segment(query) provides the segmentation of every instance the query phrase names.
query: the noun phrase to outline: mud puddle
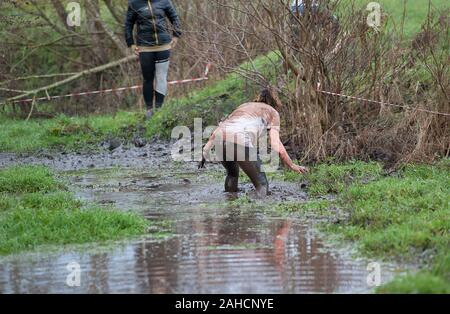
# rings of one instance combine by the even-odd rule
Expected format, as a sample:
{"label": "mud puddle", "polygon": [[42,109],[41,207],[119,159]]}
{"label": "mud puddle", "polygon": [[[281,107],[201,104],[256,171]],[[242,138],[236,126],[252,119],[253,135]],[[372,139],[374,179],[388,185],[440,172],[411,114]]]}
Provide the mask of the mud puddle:
{"label": "mud puddle", "polygon": [[[253,189],[248,183],[241,184],[242,191],[234,195],[223,193],[222,183],[217,178],[220,167],[210,166],[206,172],[197,172],[194,164],[182,165],[164,162],[160,157],[158,161],[126,168],[92,169],[65,172],[63,176],[69,181],[74,192],[81,198],[107,205],[112,204],[123,211],[138,211],[150,219],[156,227],[147,236],[114,244],[107,249],[67,248],[51,253],[29,253],[0,259],[0,293],[363,293],[372,291],[366,282],[370,272],[366,268],[371,261],[353,258],[348,250],[331,248],[314,229],[312,222],[297,216],[288,216],[276,213],[273,209],[280,201],[305,201],[306,195],[297,185],[278,181],[271,181],[272,194],[265,200],[255,200],[246,195]],[[70,271],[67,267],[71,262],[80,265],[80,286],[71,287],[66,284]],[[381,264],[381,283],[387,282],[400,270],[391,265]]]}

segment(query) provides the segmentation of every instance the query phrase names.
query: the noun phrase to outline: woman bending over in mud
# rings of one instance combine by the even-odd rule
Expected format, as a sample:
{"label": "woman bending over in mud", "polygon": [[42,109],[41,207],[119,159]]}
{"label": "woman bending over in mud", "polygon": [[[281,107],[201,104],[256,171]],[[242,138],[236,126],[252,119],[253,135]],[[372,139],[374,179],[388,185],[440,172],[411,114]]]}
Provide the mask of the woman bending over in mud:
{"label": "woman bending over in mud", "polygon": [[261,162],[258,149],[258,144],[268,130],[271,148],[278,154],[285,165],[293,171],[299,173],[307,173],[307,168],[295,165],[290,158],[283,144],[280,139],[280,117],[277,109],[280,109],[282,105],[274,88],[268,88],[263,90],[254,102],[246,103],[240,106],[223,121],[213,133],[203,150],[203,157],[198,168],[203,168],[210,151],[214,145],[218,158],[227,171],[225,186],[226,192],[238,192],[239,167],[240,167],[251,180],[256,189],[257,195],[262,196],[267,195],[268,191],[268,182],[265,174],[261,169]]}

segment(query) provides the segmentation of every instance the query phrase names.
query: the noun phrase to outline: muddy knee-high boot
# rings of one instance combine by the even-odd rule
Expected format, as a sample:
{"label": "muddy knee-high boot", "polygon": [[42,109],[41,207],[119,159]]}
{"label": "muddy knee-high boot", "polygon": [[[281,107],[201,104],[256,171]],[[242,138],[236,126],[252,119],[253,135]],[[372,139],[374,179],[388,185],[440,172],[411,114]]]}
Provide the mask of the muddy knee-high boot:
{"label": "muddy knee-high boot", "polygon": [[255,188],[258,195],[263,196],[264,196],[268,195],[269,191],[269,186],[267,178],[265,173],[264,172],[260,172],[257,176],[257,184],[255,184]]}
{"label": "muddy knee-high boot", "polygon": [[248,161],[240,162],[239,164],[242,169],[247,175],[251,180],[256,190],[257,196],[265,196],[268,194],[269,186],[268,181],[265,173],[261,169],[262,164],[259,157],[257,161]]}
{"label": "muddy knee-high boot", "polygon": [[225,191],[228,192],[238,192],[238,177],[234,177],[229,175],[226,177],[225,184]]}

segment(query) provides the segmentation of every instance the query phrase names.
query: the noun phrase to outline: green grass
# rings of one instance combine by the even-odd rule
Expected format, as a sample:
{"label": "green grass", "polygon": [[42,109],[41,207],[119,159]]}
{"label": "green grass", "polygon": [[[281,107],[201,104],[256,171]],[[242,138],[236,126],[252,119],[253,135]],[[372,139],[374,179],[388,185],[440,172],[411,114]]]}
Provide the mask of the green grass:
{"label": "green grass", "polygon": [[42,167],[24,167],[16,166],[5,169],[0,169],[0,193],[14,193],[19,192],[23,193],[48,192],[54,192],[61,188],[62,186],[55,178],[53,174],[49,169]]}
{"label": "green grass", "polygon": [[[374,162],[367,163],[359,161],[354,161],[344,164],[328,163],[319,165],[312,168],[310,172],[304,177],[299,177],[302,179],[306,179],[308,182],[308,191],[310,195],[315,196],[340,193],[344,191],[351,182],[365,182],[379,178],[382,173],[382,168],[381,164]],[[285,172],[285,180],[296,182],[299,178],[298,174],[291,172]]]}
{"label": "green grass", "polygon": [[277,211],[293,213],[306,214],[312,214],[317,217],[329,217],[334,214],[329,210],[334,202],[327,200],[318,200],[314,199],[309,201],[300,203],[288,203],[284,202],[276,205],[276,209]]}
{"label": "green grass", "polygon": [[390,294],[396,293],[421,294],[446,294],[450,293],[449,283],[443,277],[436,276],[431,273],[420,272],[419,274],[413,275],[402,276],[395,279],[391,282],[377,289],[377,293]]}
{"label": "green grass", "polygon": [[[415,274],[397,278],[391,283],[379,289],[379,293],[407,292],[450,292],[450,161],[447,159],[433,165],[410,165],[391,176],[383,175],[381,167],[374,163],[354,162],[342,165],[318,165],[308,176],[310,182],[309,189],[312,195],[319,195],[323,193],[337,193],[337,200],[332,203],[346,213],[346,218],[333,225],[327,224],[323,226],[327,231],[336,233],[346,240],[355,241],[361,253],[367,256],[392,259],[399,259],[409,262],[417,262],[422,265],[422,270]],[[314,200],[308,204],[293,204],[281,209],[303,213],[310,211],[326,216],[323,206],[327,206],[326,202]]]}
{"label": "green grass", "polygon": [[131,213],[124,213],[111,208],[107,208],[86,204],[76,199],[71,193],[64,191],[64,185],[57,180],[52,172],[46,168],[37,166],[24,166],[0,170],[0,256],[24,251],[33,250],[43,245],[62,245],[115,240],[131,236],[135,236],[145,233],[148,227],[148,222],[141,216]]}
{"label": "green grass", "polygon": [[51,120],[32,120],[28,121],[12,119],[8,119],[4,117],[0,117],[0,122],[2,126],[0,129],[0,152],[33,152],[46,149],[83,150],[81,149],[96,148],[100,142],[110,137],[117,137],[120,139],[130,139],[137,132],[142,119],[142,115],[130,112],[121,112],[114,116],[110,115],[101,116],[79,117],[68,117],[63,115]]}

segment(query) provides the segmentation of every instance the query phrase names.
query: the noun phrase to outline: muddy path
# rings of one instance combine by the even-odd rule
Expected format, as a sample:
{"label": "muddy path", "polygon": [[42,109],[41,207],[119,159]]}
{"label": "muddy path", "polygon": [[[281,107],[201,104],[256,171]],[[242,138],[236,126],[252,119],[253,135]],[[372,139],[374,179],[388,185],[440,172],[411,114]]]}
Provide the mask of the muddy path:
{"label": "muddy path", "polygon": [[[275,180],[270,181],[272,194],[263,201],[251,198],[251,184],[243,182],[239,193],[230,195],[223,192],[222,169],[216,165],[209,165],[206,171],[197,171],[196,164],[172,163],[166,143],[154,143],[143,148],[124,149],[92,155],[74,154],[39,156],[18,156],[0,153],[0,167],[18,163],[44,164],[57,169],[80,198],[107,205],[112,204],[123,211],[138,211],[153,222],[148,234],[136,239],[101,245],[93,244],[53,249],[49,251],[29,253],[0,258],[0,293],[361,293],[370,292],[372,288],[367,285],[368,260],[354,258],[349,250],[330,247],[325,236],[318,233],[314,227],[315,222],[305,217],[280,213],[274,209],[279,202],[306,201],[307,195],[298,185]],[[81,266],[81,286],[69,287],[66,282],[69,272],[67,265],[74,262]],[[382,282],[387,282],[400,270],[397,266],[383,264]]]}

